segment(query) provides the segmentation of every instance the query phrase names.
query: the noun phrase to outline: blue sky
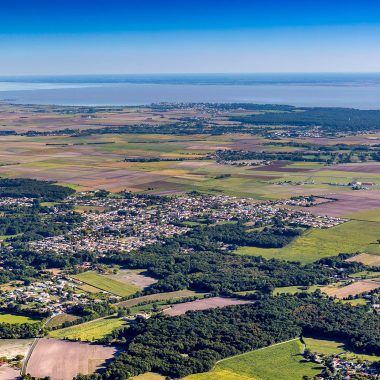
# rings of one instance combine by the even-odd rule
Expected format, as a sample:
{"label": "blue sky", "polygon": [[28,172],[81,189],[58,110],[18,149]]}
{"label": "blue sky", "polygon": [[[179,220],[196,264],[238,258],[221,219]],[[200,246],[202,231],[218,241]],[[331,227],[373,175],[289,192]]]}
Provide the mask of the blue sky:
{"label": "blue sky", "polygon": [[49,74],[145,73],[278,72],[380,72],[380,2],[373,0],[302,0],[259,1],[237,0],[201,1],[179,0],[157,1],[142,0],[126,1],[108,0],[32,0],[26,1],[3,1],[0,8],[0,75]]}

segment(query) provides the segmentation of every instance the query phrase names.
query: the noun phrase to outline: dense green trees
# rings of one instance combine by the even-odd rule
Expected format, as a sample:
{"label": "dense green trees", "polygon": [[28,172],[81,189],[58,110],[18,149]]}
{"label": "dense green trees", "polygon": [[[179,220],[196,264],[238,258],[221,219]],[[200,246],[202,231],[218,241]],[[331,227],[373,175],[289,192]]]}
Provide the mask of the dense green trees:
{"label": "dense green trees", "polygon": [[0,323],[0,339],[5,339],[5,338],[9,339],[32,338],[37,337],[43,335],[42,323],[28,323],[18,324]]}
{"label": "dense green trees", "polygon": [[310,108],[293,108],[289,113],[289,109],[283,112],[269,112],[259,113],[247,116],[241,116],[233,117],[232,120],[257,125],[279,125],[309,127],[321,127],[324,131],[335,135],[341,132],[352,132],[374,130],[380,130],[380,110],[363,110],[344,108],[326,108],[322,107]]}
{"label": "dense green trees", "polygon": [[[146,268],[151,275],[160,279],[158,283],[149,288],[151,292],[170,291],[189,288],[213,292],[224,292],[250,290],[256,289],[266,293],[270,292],[273,288],[279,286],[322,284],[330,282],[337,275],[342,275],[339,264],[333,268],[320,264],[302,265],[298,263],[275,260],[266,260],[260,257],[238,256],[222,248],[219,242],[223,241],[232,244],[244,244],[253,242],[257,235],[242,235],[242,227],[238,224],[229,224],[224,226],[198,227],[187,234],[168,239],[164,242],[148,246],[137,252],[123,253],[116,253],[100,258],[103,263],[114,263],[133,268]],[[350,265],[345,265],[343,272],[350,269]],[[273,234],[275,243],[278,237]],[[262,236],[266,236],[265,232]]]}
{"label": "dense green trees", "polygon": [[142,320],[128,328],[123,328],[116,331],[104,341],[115,341],[123,344],[126,350],[109,365],[102,379],[124,379],[144,372],[153,371],[176,378],[211,369],[217,360],[229,356],[266,346],[293,338],[303,333],[312,334],[317,337],[326,336],[347,341],[355,348],[370,353],[380,354],[380,333],[378,327],[380,323],[380,316],[370,313],[364,308],[335,303],[333,300],[317,298],[309,295],[295,296],[283,296],[259,300],[254,304],[229,307],[199,312],[190,312],[178,317],[154,317],[146,321]]}
{"label": "dense green trees", "polygon": [[41,207],[38,202],[31,207],[1,208],[2,214],[0,217],[0,235],[4,236],[15,235],[19,235],[14,237],[8,238],[8,240],[15,241],[25,241],[36,240],[47,237],[63,234],[69,231],[82,220],[80,214],[70,211],[61,212],[59,205],[55,211],[48,207]]}
{"label": "dense green trees", "polygon": [[30,179],[10,179],[2,178],[0,181],[0,197],[11,197],[18,198],[20,197],[37,198],[44,201],[56,201],[61,200],[74,193],[75,192],[73,189],[66,187],[57,185],[50,182],[45,181],[41,181]]}

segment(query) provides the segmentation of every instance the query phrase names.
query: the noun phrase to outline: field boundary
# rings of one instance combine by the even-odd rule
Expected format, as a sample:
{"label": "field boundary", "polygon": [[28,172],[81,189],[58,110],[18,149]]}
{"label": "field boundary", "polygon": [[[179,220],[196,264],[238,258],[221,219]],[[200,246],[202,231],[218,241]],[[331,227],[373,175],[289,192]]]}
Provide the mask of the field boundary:
{"label": "field boundary", "polygon": [[301,338],[298,337],[285,341],[277,343],[264,347],[263,347],[253,350],[243,353],[228,357],[220,360],[216,362],[213,369],[214,369],[216,365],[222,362],[235,358],[250,354],[251,353],[254,351],[258,351],[266,349],[272,347],[288,343],[294,341],[299,341],[300,339]]}

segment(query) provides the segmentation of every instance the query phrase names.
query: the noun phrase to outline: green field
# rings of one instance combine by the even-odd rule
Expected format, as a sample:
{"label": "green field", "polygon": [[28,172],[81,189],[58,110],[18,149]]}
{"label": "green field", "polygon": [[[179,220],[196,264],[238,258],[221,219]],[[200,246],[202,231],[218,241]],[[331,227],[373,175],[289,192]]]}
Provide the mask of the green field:
{"label": "green field", "polygon": [[374,271],[362,271],[354,274],[350,275],[350,277],[362,279],[370,279],[378,281],[380,281],[380,272]]}
{"label": "green field", "polygon": [[79,280],[98,289],[103,290],[118,296],[125,297],[135,293],[139,291],[138,288],[130,284],[123,283],[91,271],[72,276]]}
{"label": "green field", "polygon": [[320,288],[320,286],[318,285],[308,286],[310,287],[297,286],[279,287],[274,289],[273,291],[273,295],[286,294],[294,294],[302,292],[312,293],[316,290]]}
{"label": "green field", "polygon": [[314,352],[327,355],[338,354],[342,354],[344,353],[346,357],[364,360],[376,361],[380,360],[380,356],[362,354],[355,352],[351,351],[348,347],[346,347],[344,343],[332,340],[328,340],[309,338],[303,338],[307,348]]}
{"label": "green field", "polygon": [[304,375],[312,377],[319,373],[322,369],[313,363],[303,362],[303,355],[302,357],[303,346],[298,339],[250,352],[223,360],[217,363],[214,369],[207,373],[192,375],[186,378],[186,380],[254,380],[301,380]]}
{"label": "green field", "polygon": [[12,314],[4,313],[0,313],[0,323],[18,324],[31,323],[35,323],[40,321],[40,320],[32,318],[25,316]]}
{"label": "green field", "polygon": [[270,249],[251,247],[240,247],[236,252],[237,254],[262,256],[269,259],[274,258],[310,263],[322,258],[339,254],[343,252],[347,253],[362,252],[371,252],[375,250],[379,244],[374,244],[380,236],[380,224],[364,221],[349,221],[349,222],[327,229],[311,229],[285,247],[281,248]]}
{"label": "green field", "polygon": [[143,303],[154,303],[158,301],[162,301],[177,300],[183,298],[192,297],[203,298],[207,293],[198,293],[194,291],[188,290],[178,290],[180,291],[167,292],[148,295],[130,299],[125,301],[122,301],[116,304],[116,306],[121,307],[131,308]]}
{"label": "green field", "polygon": [[91,341],[103,338],[103,337],[112,332],[116,328],[120,327],[127,324],[121,318],[113,317],[106,317],[78,325],[56,330],[49,332],[49,336],[54,338],[61,339],[78,339],[82,341]]}
{"label": "green field", "polygon": [[79,318],[79,317],[69,314],[64,313],[55,316],[49,320],[49,321],[46,325],[47,327],[51,327],[50,328],[59,326],[66,322],[70,322],[75,320]]}

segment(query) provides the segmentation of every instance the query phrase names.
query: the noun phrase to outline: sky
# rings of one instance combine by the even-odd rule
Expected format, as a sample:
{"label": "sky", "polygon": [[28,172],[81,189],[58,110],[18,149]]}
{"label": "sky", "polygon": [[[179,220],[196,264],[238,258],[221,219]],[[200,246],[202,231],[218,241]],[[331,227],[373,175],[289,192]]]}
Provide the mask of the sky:
{"label": "sky", "polygon": [[375,0],[227,0],[166,0],[123,0],[0,0],[0,76],[11,75],[105,74],[198,73],[305,72],[380,72],[380,2]]}

